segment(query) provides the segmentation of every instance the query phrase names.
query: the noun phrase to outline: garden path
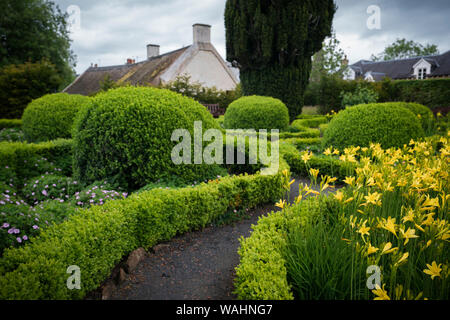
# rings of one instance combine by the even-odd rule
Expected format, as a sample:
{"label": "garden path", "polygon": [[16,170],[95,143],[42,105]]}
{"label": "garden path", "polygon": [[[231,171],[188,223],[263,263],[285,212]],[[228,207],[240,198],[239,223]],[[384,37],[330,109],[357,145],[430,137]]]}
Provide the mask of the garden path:
{"label": "garden path", "polygon": [[[189,233],[178,237],[163,245],[163,249],[146,257],[124,283],[118,287],[110,298],[114,300],[229,300],[237,298],[233,295],[233,281],[235,277],[235,269],[239,262],[238,250],[240,236],[246,237],[250,236],[252,225],[257,224],[258,218],[279,209],[272,205],[268,205],[252,210],[248,219],[221,227],[209,227],[201,231]],[[291,199],[295,199],[298,194],[299,184],[307,182],[306,180],[297,178],[291,189]]]}

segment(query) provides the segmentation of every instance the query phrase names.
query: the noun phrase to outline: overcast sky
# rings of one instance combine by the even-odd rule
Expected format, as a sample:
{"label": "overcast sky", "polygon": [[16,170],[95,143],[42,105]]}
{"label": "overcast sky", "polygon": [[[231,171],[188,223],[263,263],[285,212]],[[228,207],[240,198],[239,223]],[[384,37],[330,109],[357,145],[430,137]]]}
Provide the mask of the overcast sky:
{"label": "overcast sky", "polygon": [[[93,63],[103,66],[122,64],[130,57],[140,61],[146,59],[146,44],[152,43],[161,45],[161,53],[177,49],[192,43],[192,24],[197,23],[204,23],[212,25],[212,43],[225,58],[225,45],[224,14],[225,0],[53,0],[64,12],[72,5],[78,6],[80,10],[79,28],[75,27],[71,34],[73,40],[72,48],[77,56],[77,73],[81,73]],[[341,47],[347,54],[351,63],[364,59],[369,59],[371,55],[380,53],[384,47],[399,38],[404,38],[418,42],[436,44],[441,53],[450,50],[450,0],[336,0],[338,8],[334,21],[334,28],[341,43]],[[381,29],[368,29],[367,20],[373,15],[373,11],[367,13],[368,7],[374,5],[380,7]]]}

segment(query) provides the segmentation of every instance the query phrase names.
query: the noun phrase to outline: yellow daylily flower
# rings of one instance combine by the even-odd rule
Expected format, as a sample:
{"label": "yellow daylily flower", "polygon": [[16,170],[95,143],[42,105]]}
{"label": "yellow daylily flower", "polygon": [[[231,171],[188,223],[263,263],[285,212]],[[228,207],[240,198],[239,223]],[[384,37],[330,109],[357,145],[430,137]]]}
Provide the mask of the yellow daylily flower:
{"label": "yellow daylily flower", "polygon": [[392,233],[397,237],[396,230],[395,231],[396,225],[395,226],[396,219],[393,219],[390,217],[389,216],[387,220],[383,219],[383,223],[381,225],[382,228]]}
{"label": "yellow daylily flower", "polygon": [[375,286],[376,290],[372,290],[372,291],[377,297],[373,300],[390,300],[390,298],[388,295],[386,290],[385,289],[385,284],[381,289],[380,286],[378,284]]}
{"label": "yellow daylily flower", "polygon": [[311,168],[309,171],[310,175],[314,177],[314,179],[317,179],[319,172],[319,170]]}
{"label": "yellow daylily flower", "polygon": [[433,261],[431,265],[429,264],[427,264],[428,269],[423,270],[423,272],[431,276],[431,278],[433,281],[435,277],[441,277],[440,273],[442,270],[441,266],[442,264],[437,265],[436,261]]}
{"label": "yellow daylily flower", "polygon": [[362,238],[364,238],[364,234],[365,235],[369,236],[370,235],[369,232],[371,228],[370,227],[366,227],[366,225],[367,221],[366,220],[357,232],[358,233],[360,233]]}
{"label": "yellow daylily flower", "polygon": [[379,248],[373,247],[369,242],[368,255],[370,255],[377,252],[378,250],[379,252]]}
{"label": "yellow daylily flower", "polygon": [[334,196],[334,198],[340,202],[344,201],[343,200],[344,195],[342,191],[338,191]]}
{"label": "yellow daylily flower", "polygon": [[392,248],[392,243],[390,242],[386,244],[383,249],[381,255],[382,253],[382,255],[391,253],[398,250],[398,247],[394,248]]}
{"label": "yellow daylily flower", "polygon": [[343,182],[347,184],[348,185],[353,186],[355,182],[355,177],[346,177],[346,178]]}
{"label": "yellow daylily flower", "polygon": [[407,228],[409,229],[405,232],[403,228],[402,229],[401,227],[400,232],[402,236],[405,240],[404,245],[406,245],[409,241],[409,239],[417,238],[420,236],[415,235],[415,229]]}
{"label": "yellow daylily flower", "polygon": [[305,153],[304,153],[301,158],[305,163],[305,164],[310,160],[312,159],[312,155],[309,151]]}
{"label": "yellow daylily flower", "polygon": [[275,206],[280,208],[283,209],[284,209],[285,205],[286,205],[286,201],[284,200],[280,200],[280,202],[276,203],[276,204]]}
{"label": "yellow daylily flower", "polygon": [[332,148],[327,148],[324,152],[323,154],[327,156],[331,156],[332,154]]}
{"label": "yellow daylily flower", "polygon": [[381,196],[383,195],[377,192],[373,192],[375,193],[370,193],[366,196],[364,197],[366,201],[367,202],[363,205],[373,204],[374,205],[381,206]]}
{"label": "yellow daylily flower", "polygon": [[409,255],[408,251],[406,254],[405,252],[396,264],[397,266],[406,261],[409,256]]}

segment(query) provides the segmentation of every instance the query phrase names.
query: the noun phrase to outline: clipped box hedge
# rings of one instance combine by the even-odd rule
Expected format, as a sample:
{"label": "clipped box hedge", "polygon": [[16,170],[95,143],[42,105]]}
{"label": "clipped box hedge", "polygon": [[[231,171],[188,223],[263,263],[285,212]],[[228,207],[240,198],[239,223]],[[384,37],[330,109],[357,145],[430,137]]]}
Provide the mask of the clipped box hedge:
{"label": "clipped box hedge", "polygon": [[61,139],[37,144],[30,144],[19,142],[0,142],[0,177],[4,176],[1,171],[7,170],[14,173],[14,176],[20,181],[42,174],[36,165],[36,161],[42,158],[46,159],[62,170],[62,174],[70,175],[72,171],[72,148],[73,144],[71,140]]}
{"label": "clipped box hedge", "polygon": [[301,159],[302,153],[292,144],[285,140],[280,143],[280,152],[282,156],[286,161],[290,167],[292,173],[302,177],[309,177],[309,168],[319,169],[321,175],[328,175],[332,177],[336,177],[341,182],[347,177],[355,174],[355,166],[349,163],[345,163],[333,157],[326,157],[322,155],[315,155],[309,160],[307,164]]}
{"label": "clipped box hedge", "polygon": [[0,119],[0,130],[5,129],[17,128],[21,128],[22,124],[22,120],[18,119]]}
{"label": "clipped box hedge", "polygon": [[249,238],[240,238],[241,245],[238,252],[240,256],[240,264],[236,269],[235,292],[240,300],[293,300],[294,298],[291,287],[288,282],[286,264],[284,253],[286,249],[287,230],[294,225],[299,226],[306,225],[311,218],[324,212],[324,205],[319,198],[309,198],[297,205],[288,208],[284,211],[274,212],[265,217],[260,218],[257,225],[253,226],[253,232]]}
{"label": "clipped box hedge", "polygon": [[[276,175],[268,176],[257,174],[226,177],[215,183],[203,184],[197,187],[173,190],[164,190],[158,189],[135,194],[124,200],[110,201],[103,206],[93,207],[71,217],[65,222],[45,230],[27,246],[16,249],[7,249],[0,261],[0,299],[81,299],[89,292],[97,288],[109,276],[112,269],[123,257],[138,247],[150,247],[162,241],[168,240],[178,234],[191,230],[201,228],[229,210],[238,206],[251,208],[263,203],[278,200],[283,195],[285,179],[281,171],[289,168],[284,160],[280,159],[280,170]],[[70,275],[66,273],[67,268],[73,264],[81,268],[81,290],[68,290],[65,283]]]}
{"label": "clipped box hedge", "polygon": [[328,119],[327,118],[323,116],[324,117],[318,117],[302,119],[298,119],[293,122],[291,126],[295,128],[300,128],[304,127],[311,128],[317,128],[322,124],[328,123]]}

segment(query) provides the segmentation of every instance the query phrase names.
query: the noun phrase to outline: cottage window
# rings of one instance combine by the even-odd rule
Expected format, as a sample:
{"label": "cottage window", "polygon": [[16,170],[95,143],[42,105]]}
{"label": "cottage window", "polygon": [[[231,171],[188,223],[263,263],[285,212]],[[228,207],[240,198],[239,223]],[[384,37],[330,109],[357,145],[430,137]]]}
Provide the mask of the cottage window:
{"label": "cottage window", "polygon": [[420,68],[418,71],[418,79],[423,80],[421,79],[426,79],[427,69],[425,68]]}

